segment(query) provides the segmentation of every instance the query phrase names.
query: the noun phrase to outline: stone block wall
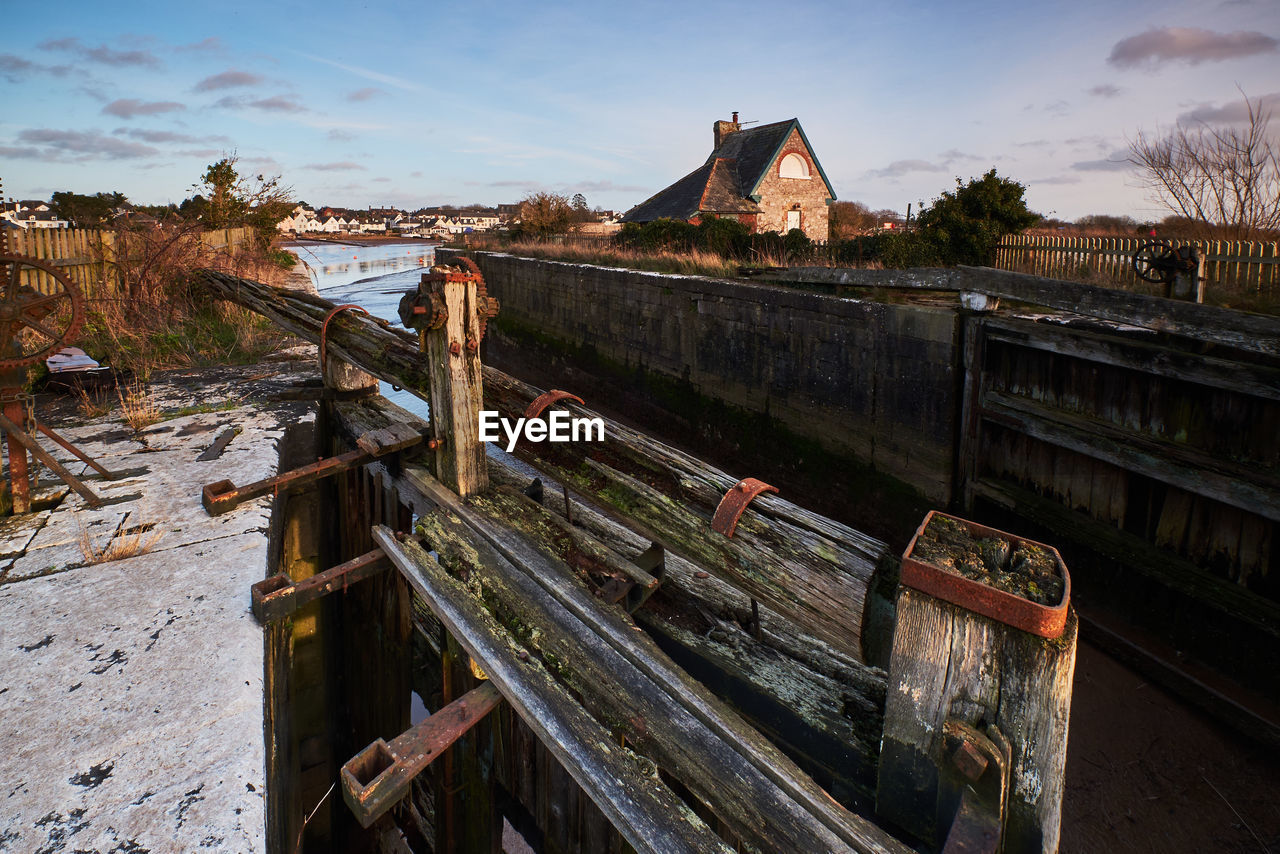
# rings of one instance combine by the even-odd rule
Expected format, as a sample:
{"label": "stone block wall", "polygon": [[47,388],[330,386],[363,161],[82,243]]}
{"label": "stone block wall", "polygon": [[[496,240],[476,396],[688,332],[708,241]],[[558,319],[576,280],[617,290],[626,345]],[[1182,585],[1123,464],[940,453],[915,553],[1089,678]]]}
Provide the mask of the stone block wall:
{"label": "stone block wall", "polygon": [[[796,204],[800,205],[801,228],[810,239],[826,241],[829,234],[828,201],[832,198],[798,130],[793,129],[756,192],[761,196],[760,206],[762,211],[756,219],[757,231],[775,230],[781,233],[786,233],[786,212]],[[809,178],[785,178],[779,176],[779,162],[789,153],[794,153],[803,158],[808,166]]]}
{"label": "stone block wall", "polygon": [[[502,315],[575,347],[589,346],[612,360],[690,383],[700,394],[755,412],[766,412],[798,434],[818,440],[828,451],[857,459],[918,489],[930,499],[945,503],[950,497],[957,412],[958,319],[953,309],[840,298],[781,287],[527,259],[495,253],[475,253],[490,293],[500,298]],[[442,249],[438,254],[446,263],[451,252]]]}

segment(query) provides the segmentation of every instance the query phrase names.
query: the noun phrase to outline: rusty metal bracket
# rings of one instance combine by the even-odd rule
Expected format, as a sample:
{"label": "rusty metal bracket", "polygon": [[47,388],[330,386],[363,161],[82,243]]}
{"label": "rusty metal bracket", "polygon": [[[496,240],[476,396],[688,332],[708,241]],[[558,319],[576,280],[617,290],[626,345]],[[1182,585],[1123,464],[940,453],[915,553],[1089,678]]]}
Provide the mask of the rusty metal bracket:
{"label": "rusty metal bracket", "polygon": [[388,743],[381,739],[375,741],[342,766],[340,774],[344,799],[362,826],[368,828],[408,793],[412,780],[459,738],[478,723],[503,700],[496,687],[486,682],[446,706]]}
{"label": "rusty metal bracket", "polygon": [[280,573],[251,585],[251,610],[258,622],[264,625],[291,615],[301,608],[318,598],[378,574],[392,565],[380,548],[294,583],[285,573]]}
{"label": "rusty metal bracket", "polygon": [[228,479],[206,484],[202,490],[202,503],[209,515],[219,515],[233,509],[243,502],[268,494],[275,494],[282,488],[301,486],[367,463],[373,460],[424,443],[424,437],[408,425],[393,425],[388,428],[368,432],[357,439],[357,449],[240,487]]}
{"label": "rusty metal bracket", "polygon": [[[12,439],[28,451],[38,460],[47,467],[83,498],[89,507],[96,508],[103,505],[103,499],[76,477],[38,444],[36,440],[5,415],[0,414],[0,429]],[[23,486],[29,489],[23,473]],[[11,450],[11,461],[13,455]]]}
{"label": "rusty metal bracket", "polygon": [[327,332],[329,324],[336,315],[344,311],[353,310],[369,318],[369,312],[356,304],[342,304],[328,312],[322,324],[319,340],[319,359],[322,375],[325,370],[327,359]]}
{"label": "rusty metal bracket", "polygon": [[777,493],[779,489],[754,478],[747,478],[742,480],[727,492],[718,505],[711,524],[712,529],[727,537],[732,538],[741,515],[754,498],[765,492]]}
{"label": "rusty metal bracket", "polygon": [[542,394],[530,403],[524,414],[525,419],[529,420],[539,417],[547,407],[561,400],[570,399],[581,405],[585,405],[581,398],[571,393],[560,390],[550,390]]}
{"label": "rusty metal bracket", "polygon": [[995,725],[987,726],[985,733],[963,722],[948,718],[943,725],[942,753],[938,760],[938,827],[949,827],[942,854],[996,854],[1001,841],[1012,763],[1011,746]]}

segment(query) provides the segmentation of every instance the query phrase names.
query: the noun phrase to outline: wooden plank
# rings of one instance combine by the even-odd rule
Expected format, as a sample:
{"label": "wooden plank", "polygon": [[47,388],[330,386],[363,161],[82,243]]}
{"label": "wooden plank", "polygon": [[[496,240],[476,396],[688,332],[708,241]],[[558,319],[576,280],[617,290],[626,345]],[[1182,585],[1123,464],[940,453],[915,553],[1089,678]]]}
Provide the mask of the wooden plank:
{"label": "wooden plank", "polygon": [[[1215,578],[1196,565],[1137,536],[1091,519],[1017,486],[983,479],[975,487],[978,495],[1004,508],[1015,509],[1030,522],[1050,531],[1062,545],[1077,544],[1107,555],[1118,563],[1180,593],[1203,608],[1210,608],[1229,616],[1234,625],[1267,640],[1263,648],[1280,649],[1280,605],[1231,583]],[[1270,663],[1271,654],[1254,650]]]}
{"label": "wooden plank", "polygon": [[[805,838],[840,840],[839,849],[874,850],[893,843],[861,819],[839,808],[769,742],[726,710],[710,692],[673,664],[618,609],[604,609],[579,581],[504,527],[482,521],[421,470],[407,466],[406,477],[450,512],[429,517],[435,538],[466,541],[469,547],[456,550],[459,559],[479,555],[485,567],[509,567],[501,573],[487,572],[483,577],[499,598],[520,598],[530,603],[548,594],[560,607],[543,614],[526,607],[513,610],[524,620],[544,619],[541,637],[554,644],[569,631],[575,639],[558,654],[591,676],[575,687],[584,692],[602,691],[599,703],[645,700],[656,704],[643,719],[682,724],[670,733],[673,739],[692,739],[697,748],[655,741],[652,749],[668,751],[654,756],[741,835],[757,839],[760,831],[736,801],[741,798],[762,811],[778,810],[773,819]],[[625,676],[631,667],[644,677],[623,694],[601,688]],[[753,790],[755,795],[731,794],[718,788],[727,775]],[[703,770],[711,755],[714,751],[718,770],[707,777]],[[628,714],[620,716],[618,726],[635,725]],[[585,660],[573,649],[594,650]],[[644,731],[629,737],[644,745]],[[482,573],[474,568],[466,574],[476,579]],[[597,672],[600,662],[617,662]],[[442,542],[433,540],[432,545],[440,552]],[[680,761],[679,772],[670,763]],[[653,694],[653,684],[663,689]],[[471,534],[459,531],[464,524]]]}
{"label": "wooden plank", "polygon": [[1087,455],[1193,493],[1204,496],[1280,522],[1280,486],[1272,474],[1206,454],[1179,444],[1150,438],[1096,419],[1049,411],[1031,401],[991,392],[983,402],[983,417],[1025,433],[1037,439]]}
{"label": "wooden plank", "polygon": [[1210,306],[992,269],[961,266],[955,282],[961,288],[999,297],[1030,302],[1055,309],[1180,335],[1274,356],[1280,355],[1280,318],[1237,311]]}
{"label": "wooden plank", "polygon": [[627,750],[616,746],[610,734],[581,707],[535,656],[523,662],[515,651],[523,646],[481,605],[463,582],[450,576],[434,559],[413,542],[400,543],[391,531],[378,525],[372,535],[417,592],[482,669],[525,722],[634,847],[640,852],[723,851],[730,850]]}

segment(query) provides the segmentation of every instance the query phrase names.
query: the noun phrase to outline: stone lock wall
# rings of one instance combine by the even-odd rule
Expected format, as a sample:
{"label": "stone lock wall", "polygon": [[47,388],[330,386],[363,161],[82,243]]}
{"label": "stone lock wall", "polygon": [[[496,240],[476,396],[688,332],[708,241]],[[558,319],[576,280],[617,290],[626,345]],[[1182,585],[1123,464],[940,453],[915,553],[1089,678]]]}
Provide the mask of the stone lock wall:
{"label": "stone lock wall", "polygon": [[[829,235],[828,200],[832,198],[798,131],[793,129],[757,191],[761,198],[760,205],[762,212],[757,219],[757,231],[775,230],[781,233],[786,233],[786,214],[797,202],[800,206],[801,228],[810,239],[826,241]],[[810,176],[806,179],[779,177],[779,162],[789,153],[795,153],[805,159]]]}
{"label": "stone lock wall", "polygon": [[[867,463],[943,503],[950,497],[957,402],[957,356],[959,329],[956,313],[949,308],[841,298],[781,287],[519,258],[498,253],[475,253],[490,292],[501,300],[501,315],[551,338],[579,347],[588,346],[614,361],[689,382],[701,394],[755,412],[766,412],[798,434],[818,440],[829,451]],[[451,250],[437,253],[447,264]]]}

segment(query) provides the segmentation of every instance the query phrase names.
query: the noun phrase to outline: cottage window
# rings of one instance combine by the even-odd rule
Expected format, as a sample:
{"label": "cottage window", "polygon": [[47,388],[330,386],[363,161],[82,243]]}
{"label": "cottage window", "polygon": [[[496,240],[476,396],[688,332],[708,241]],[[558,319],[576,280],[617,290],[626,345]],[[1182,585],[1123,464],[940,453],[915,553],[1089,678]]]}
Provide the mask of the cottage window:
{"label": "cottage window", "polygon": [[808,179],[810,176],[808,165],[805,159],[797,153],[789,153],[780,160],[779,171],[779,176],[785,178]]}

